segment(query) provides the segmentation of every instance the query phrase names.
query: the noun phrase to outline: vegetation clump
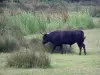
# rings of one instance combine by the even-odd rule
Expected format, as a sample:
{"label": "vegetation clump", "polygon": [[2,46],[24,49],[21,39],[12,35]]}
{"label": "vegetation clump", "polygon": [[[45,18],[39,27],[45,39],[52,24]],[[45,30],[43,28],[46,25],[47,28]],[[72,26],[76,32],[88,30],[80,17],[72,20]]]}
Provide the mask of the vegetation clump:
{"label": "vegetation clump", "polygon": [[7,66],[11,67],[22,68],[46,68],[50,67],[50,61],[48,56],[46,52],[40,51],[33,51],[29,49],[24,49],[26,50],[22,50],[14,53],[8,58],[7,62]]}
{"label": "vegetation clump", "polygon": [[7,52],[20,48],[20,47],[23,43],[23,34],[18,26],[14,25],[13,23],[9,21],[8,17],[3,15],[0,15],[0,52]]}

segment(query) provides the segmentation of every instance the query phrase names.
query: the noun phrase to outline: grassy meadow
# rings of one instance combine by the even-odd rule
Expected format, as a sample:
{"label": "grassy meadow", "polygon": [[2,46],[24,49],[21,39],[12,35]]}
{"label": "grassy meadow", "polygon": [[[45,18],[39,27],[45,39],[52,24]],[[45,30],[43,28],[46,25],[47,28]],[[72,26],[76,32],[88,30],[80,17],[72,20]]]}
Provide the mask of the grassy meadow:
{"label": "grassy meadow", "polygon": [[[49,31],[53,30],[62,29],[69,29],[67,28],[72,29],[70,28],[75,29],[88,29],[96,27],[93,25],[95,25],[92,17],[89,13],[83,12],[67,12],[69,13],[65,12],[59,13],[53,14],[55,13],[51,14],[47,14],[43,13],[45,14],[35,13],[37,14],[27,13],[25,12],[19,15],[13,16],[11,18],[11,16],[7,18],[10,18],[11,21],[18,25],[19,25],[23,32],[23,33],[27,35],[28,34],[36,33],[42,31],[46,31],[50,30]],[[98,23],[97,26],[100,26],[98,25],[99,23],[99,22],[95,22]]]}
{"label": "grassy meadow", "polygon": [[24,69],[26,68],[12,68],[6,67],[6,58],[10,56],[11,53],[0,53],[0,75],[99,75],[100,73],[100,57],[99,59],[100,55],[100,34],[99,36],[100,32],[100,29],[91,29],[89,30],[84,30],[86,37],[86,38],[85,42],[87,51],[87,55],[84,55],[83,52],[81,56],[79,55],[78,54],[79,50],[77,46],[74,47],[76,47],[75,49],[75,53],[71,54],[72,53],[66,54],[52,54],[48,55],[50,56],[51,65],[50,63],[51,67],[46,69],[34,68]]}
{"label": "grassy meadow", "polygon": [[[22,12],[22,13],[11,16],[9,12],[9,15],[0,15],[1,19],[2,20],[7,19],[10,24],[12,25],[12,24],[19,27],[24,35],[34,34],[42,32],[46,32],[47,30],[47,32],[55,30],[68,29],[66,30],[71,29],[89,29],[97,27],[99,27],[100,22],[95,20],[97,19],[95,18],[93,18],[88,12],[84,12],[78,11],[80,12],[61,12],[60,14],[60,12],[48,14],[46,13],[34,13],[36,14],[32,13],[28,12],[29,13],[25,12]],[[3,19],[1,18],[4,17]]]}
{"label": "grassy meadow", "polygon": [[[6,1],[1,0],[0,7],[0,75],[100,75],[100,8],[99,3],[86,2],[66,2],[69,1],[73,1],[71,0],[21,0],[4,0]],[[64,50],[69,51],[63,54],[57,53],[50,54],[49,50],[51,50],[52,46],[51,44],[47,44],[45,48],[41,43],[42,39],[42,36],[44,36],[40,33],[47,33],[56,30],[74,30],[79,29],[84,31],[86,37],[85,42],[87,55],[84,55],[83,50],[82,51],[82,55],[79,55],[79,49],[77,45],[78,44],[74,44],[71,49],[67,46],[64,46]],[[61,49],[58,49],[58,53],[59,51]]]}

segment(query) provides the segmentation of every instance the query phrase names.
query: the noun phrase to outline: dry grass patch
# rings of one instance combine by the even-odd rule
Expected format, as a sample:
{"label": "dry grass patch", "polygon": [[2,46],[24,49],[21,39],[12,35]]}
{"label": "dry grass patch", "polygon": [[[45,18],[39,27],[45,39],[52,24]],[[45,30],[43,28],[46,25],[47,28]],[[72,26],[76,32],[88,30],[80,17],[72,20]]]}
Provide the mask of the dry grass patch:
{"label": "dry grass patch", "polygon": [[23,34],[18,26],[14,24],[10,21],[9,22],[8,16],[2,15],[0,15],[0,52],[7,52],[17,49],[23,44],[24,44],[23,38]]}
{"label": "dry grass patch", "polygon": [[50,61],[48,55],[47,56],[46,52],[39,51],[41,52],[37,51],[39,52],[35,52],[31,50],[26,49],[28,50],[24,50],[22,51],[16,52],[10,56],[7,60],[7,66],[11,67],[24,68],[37,68],[35,67],[42,68],[46,68],[50,67]]}

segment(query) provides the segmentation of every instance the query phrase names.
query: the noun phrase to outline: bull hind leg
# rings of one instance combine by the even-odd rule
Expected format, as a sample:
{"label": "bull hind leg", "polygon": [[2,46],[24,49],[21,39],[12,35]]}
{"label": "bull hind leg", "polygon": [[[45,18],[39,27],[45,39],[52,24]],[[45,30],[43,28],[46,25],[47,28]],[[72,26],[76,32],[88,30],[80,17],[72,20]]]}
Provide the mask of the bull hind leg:
{"label": "bull hind leg", "polygon": [[79,46],[79,50],[80,49],[79,55],[81,55],[82,47],[83,46]]}
{"label": "bull hind leg", "polygon": [[84,54],[86,55],[86,51],[85,44],[82,44],[82,46],[84,50]]}

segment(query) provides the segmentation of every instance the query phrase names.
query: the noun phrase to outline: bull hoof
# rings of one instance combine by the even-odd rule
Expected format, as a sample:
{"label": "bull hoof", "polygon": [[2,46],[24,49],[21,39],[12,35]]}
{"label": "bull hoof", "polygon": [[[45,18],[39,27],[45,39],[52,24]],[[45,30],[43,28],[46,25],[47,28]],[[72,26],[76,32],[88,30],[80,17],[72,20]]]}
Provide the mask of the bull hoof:
{"label": "bull hoof", "polygon": [[78,54],[81,55],[81,53]]}

